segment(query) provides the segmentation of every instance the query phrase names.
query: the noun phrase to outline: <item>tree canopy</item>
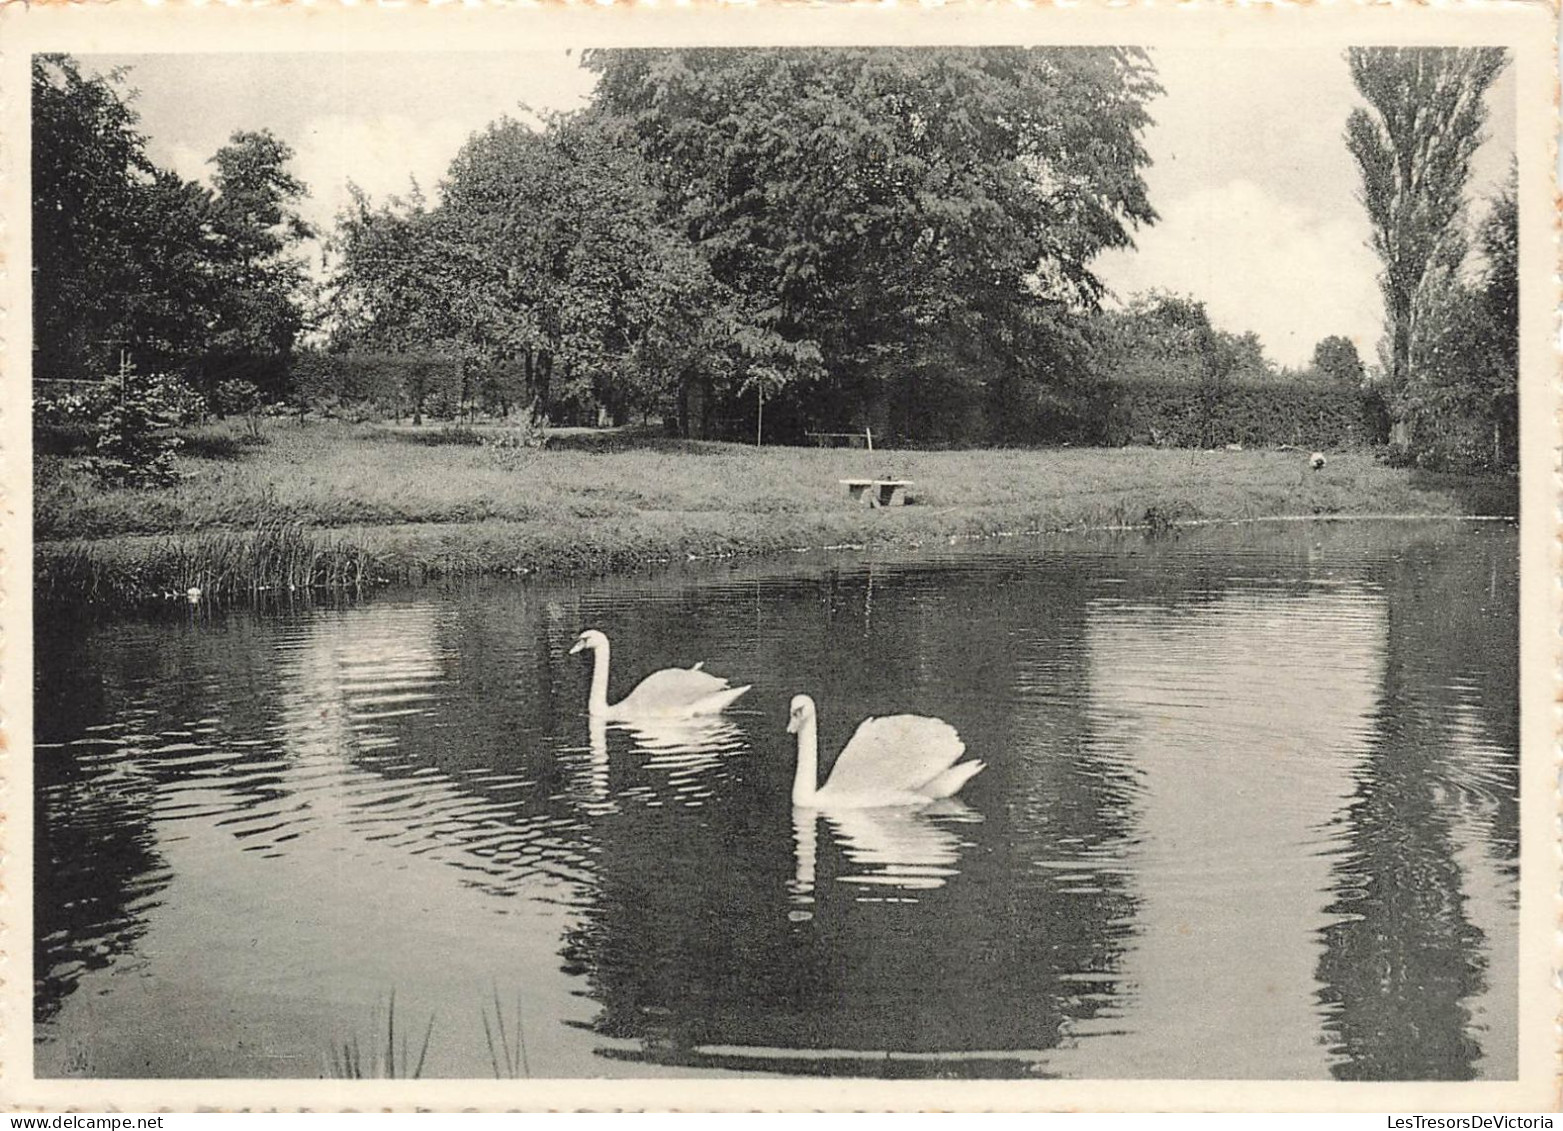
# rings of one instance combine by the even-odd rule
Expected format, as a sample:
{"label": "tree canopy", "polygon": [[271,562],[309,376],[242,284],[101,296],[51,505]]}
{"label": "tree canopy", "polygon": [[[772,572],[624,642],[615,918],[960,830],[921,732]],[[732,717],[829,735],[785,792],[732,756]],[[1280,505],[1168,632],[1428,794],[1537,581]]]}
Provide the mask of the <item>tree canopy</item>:
{"label": "tree canopy", "polygon": [[80,376],[92,370],[110,371],[120,348],[130,345],[136,329],[128,302],[140,288],[146,249],[141,236],[147,221],[147,188],[158,185],[133,113],[120,92],[121,75],[85,76],[72,58],[61,55],[37,55],[32,62],[32,147],[34,336],[40,376]]}
{"label": "tree canopy", "polygon": [[1312,358],[1312,367],[1318,374],[1326,379],[1354,387],[1360,385],[1365,378],[1365,370],[1358,351],[1352,339],[1339,335],[1331,335],[1319,341],[1316,345]]}
{"label": "tree canopy", "polygon": [[1422,425],[1415,429],[1410,452],[1424,464],[1454,467],[1512,467],[1518,462],[1518,220],[1516,180],[1512,173],[1509,181],[1494,194],[1476,234],[1483,264],[1472,273],[1448,277],[1423,300],[1427,318],[1415,338],[1400,399],[1403,416]]}
{"label": "tree canopy", "polygon": [[527,394],[554,412],[600,404],[615,416],[661,411],[691,430],[738,427],[767,400],[766,421],[782,432],[863,424],[925,440],[971,426],[983,435],[1014,422],[1010,409],[1082,374],[1084,317],[1103,292],[1090,264],[1102,249],[1129,245],[1133,228],[1155,220],[1139,173],[1149,160],[1138,142],[1157,85],[1142,54],[1119,49],[882,49],[593,51],[585,59],[601,78],[587,110],[530,125],[503,118],[472,138],[451,165],[432,208],[418,198],[374,208],[360,199],[338,225],[337,345],[393,349],[415,339],[461,354],[478,368],[519,367]]}
{"label": "tree canopy", "polygon": [[1155,220],[1140,173],[1148,161],[1139,136],[1150,121],[1145,104],[1159,91],[1147,58],[1137,51],[1105,48],[622,50],[588,52],[586,63],[601,75],[594,112],[623,122],[654,176],[660,218],[685,235],[734,297],[749,356],[766,355],[775,386],[791,393],[793,413],[826,423],[877,417],[877,424],[915,437],[931,424],[919,401],[946,409],[950,393],[985,383],[978,373],[1000,371],[1037,386],[1070,347],[1059,314],[1090,309],[1103,291],[1090,262],[1103,249],[1130,245],[1133,227]]}
{"label": "tree canopy", "polygon": [[360,348],[406,349],[420,343],[448,350],[482,372],[519,371],[509,398],[564,412],[599,403],[622,413],[665,408],[676,376],[712,362],[727,343],[707,341],[719,328],[722,310],[705,263],[678,234],[656,220],[654,198],[636,152],[616,142],[598,118],[554,118],[541,129],[505,117],[472,137],[459,153],[441,185],[441,201],[430,209],[419,195],[374,209],[361,195],[338,225],[338,345]]}
{"label": "tree canopy", "polygon": [[1158,291],[1134,296],[1124,309],[1101,312],[1093,324],[1094,369],[1126,382],[1162,382],[1210,386],[1239,381],[1254,383],[1269,380],[1278,375],[1265,357],[1256,333],[1235,334],[1215,328],[1203,303],[1189,296]]}

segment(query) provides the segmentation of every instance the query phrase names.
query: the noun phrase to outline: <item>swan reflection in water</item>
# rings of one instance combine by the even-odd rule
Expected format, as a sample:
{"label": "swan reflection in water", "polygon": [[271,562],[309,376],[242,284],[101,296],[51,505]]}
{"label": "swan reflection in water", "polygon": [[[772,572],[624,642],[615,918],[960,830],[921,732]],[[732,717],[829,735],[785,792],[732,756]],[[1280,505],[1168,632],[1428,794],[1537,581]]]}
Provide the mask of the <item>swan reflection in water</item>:
{"label": "swan reflection in water", "polygon": [[613,784],[614,768],[610,765],[609,730],[627,736],[633,762],[617,766],[617,777],[638,776],[647,770],[660,774],[666,787],[687,803],[700,803],[710,792],[705,776],[747,745],[741,728],[719,715],[676,719],[642,719],[612,723],[596,716],[589,721],[589,757],[572,776],[571,792],[588,812],[613,812],[617,807],[614,796],[624,793],[622,785],[616,794]]}
{"label": "swan reflection in water", "polygon": [[981,815],[957,799],[947,798],[920,809],[897,807],[827,811],[796,805],[792,811],[796,868],[790,890],[794,908],[788,915],[794,922],[811,919],[817,883],[819,819],[825,819],[848,867],[836,878],[839,883],[857,885],[864,891],[877,890],[880,895],[858,895],[857,900],[915,899],[915,894],[893,895],[937,889],[959,873],[960,854],[965,843],[953,825],[982,821]]}

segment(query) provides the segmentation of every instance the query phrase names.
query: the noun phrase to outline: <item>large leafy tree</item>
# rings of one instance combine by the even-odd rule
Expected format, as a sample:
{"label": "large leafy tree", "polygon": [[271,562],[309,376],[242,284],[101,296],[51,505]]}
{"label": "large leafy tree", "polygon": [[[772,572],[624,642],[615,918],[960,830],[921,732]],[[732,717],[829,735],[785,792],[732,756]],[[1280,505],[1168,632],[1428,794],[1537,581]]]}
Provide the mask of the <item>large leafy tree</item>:
{"label": "large leafy tree", "polygon": [[1508,180],[1491,198],[1488,212],[1478,232],[1478,244],[1485,262],[1482,290],[1487,317],[1493,328],[1496,362],[1506,375],[1504,392],[1513,393],[1518,379],[1519,288],[1518,264],[1519,256],[1518,178],[1516,165],[1511,164]]}
{"label": "large leafy tree", "polygon": [[1461,468],[1506,468],[1517,464],[1518,310],[1518,220],[1516,182],[1512,172],[1509,182],[1494,195],[1476,235],[1483,265],[1468,276],[1448,276],[1427,298],[1428,321],[1414,343],[1408,379],[1400,398],[1407,419],[1428,424],[1414,429],[1413,454],[1423,464]]}
{"label": "large leafy tree", "polygon": [[84,75],[75,60],[63,55],[38,55],[32,61],[32,146],[34,334],[39,376],[83,377],[108,371],[133,336],[132,319],[124,298],[145,287],[138,219],[145,217],[144,191],[154,175],[134,113],[122,91],[122,74]]}
{"label": "large leafy tree", "polygon": [[1148,101],[1158,90],[1145,55],[1124,49],[876,49],[592,51],[586,62],[600,73],[597,109],[626,123],[655,177],[660,217],[683,231],[742,310],[746,342],[770,384],[786,387],[795,414],[829,421],[869,417],[902,433],[927,434],[933,418],[987,392],[1024,397],[1068,364],[1071,312],[1092,306],[1103,290],[1090,265],[1100,250],[1129,245],[1133,226],[1154,220],[1140,173],[1148,159],[1140,143]]}
{"label": "large leafy tree", "polygon": [[1276,376],[1255,333],[1232,334],[1214,327],[1204,303],[1190,297],[1160,291],[1134,295],[1124,309],[1102,312],[1093,323],[1094,370],[1123,382],[1171,383],[1214,387],[1237,381],[1264,381]]}
{"label": "large leafy tree", "polygon": [[1384,266],[1380,279],[1386,317],[1384,359],[1392,398],[1399,406],[1411,378],[1413,359],[1426,348],[1426,338],[1439,330],[1436,324],[1466,252],[1463,221],[1471,162],[1482,141],[1487,114],[1484,97],[1507,61],[1504,48],[1349,48],[1347,58],[1353,80],[1366,105],[1352,110],[1347,123],[1347,142],[1361,173],[1363,198],[1373,229],[1373,245]]}

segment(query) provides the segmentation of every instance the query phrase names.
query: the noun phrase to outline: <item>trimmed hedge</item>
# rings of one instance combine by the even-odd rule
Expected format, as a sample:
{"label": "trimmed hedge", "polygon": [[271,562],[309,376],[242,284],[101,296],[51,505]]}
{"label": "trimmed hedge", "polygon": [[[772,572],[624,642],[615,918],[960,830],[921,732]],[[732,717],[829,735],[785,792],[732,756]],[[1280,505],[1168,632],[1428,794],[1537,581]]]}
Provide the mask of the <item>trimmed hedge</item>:
{"label": "trimmed hedge", "polygon": [[399,416],[422,413],[438,418],[454,418],[463,400],[463,375],[460,360],[436,354],[331,354],[315,351],[302,351],[293,358],[291,375],[296,399],[316,410],[371,410],[378,414]]}
{"label": "trimmed hedge", "polygon": [[1213,448],[1233,444],[1255,447],[1293,446],[1314,449],[1370,446],[1387,440],[1388,416],[1382,397],[1372,390],[1315,382],[1279,381],[1206,384],[1166,381],[1109,381],[1095,394],[1092,414],[1099,423],[1102,435],[1082,439],[1111,445],[1142,444],[1175,447]]}

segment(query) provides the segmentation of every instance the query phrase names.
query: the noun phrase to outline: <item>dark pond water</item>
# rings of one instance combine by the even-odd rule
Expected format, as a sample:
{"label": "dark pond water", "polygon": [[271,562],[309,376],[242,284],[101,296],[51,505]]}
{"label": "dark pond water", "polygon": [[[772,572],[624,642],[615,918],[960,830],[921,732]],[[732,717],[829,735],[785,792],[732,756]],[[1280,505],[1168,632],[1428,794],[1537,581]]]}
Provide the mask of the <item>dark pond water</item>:
{"label": "dark pond water", "polygon": [[[1515,1076],[1518,888],[1517,536],[1509,525],[1353,525],[1203,531],[1163,540],[1032,542],[895,560],[850,556],[566,585],[508,584],[381,594],[361,602],[276,612],[187,610],[153,621],[45,619],[37,627],[36,1049],[39,1075],[320,1076],[342,1044],[381,1048],[390,1003],[415,1060],[431,1017],[425,1076],[573,1076],[731,1071],[853,1075],[1413,1079]],[[948,719],[988,767],[947,814],[870,811],[835,819],[792,811],[787,699],[800,690],[818,699],[826,765],[865,715],[911,710]],[[585,625],[613,638],[615,696],[654,668],[696,661],[755,686],[725,722],[700,730],[593,729],[585,716],[589,664],[566,650]]]}

